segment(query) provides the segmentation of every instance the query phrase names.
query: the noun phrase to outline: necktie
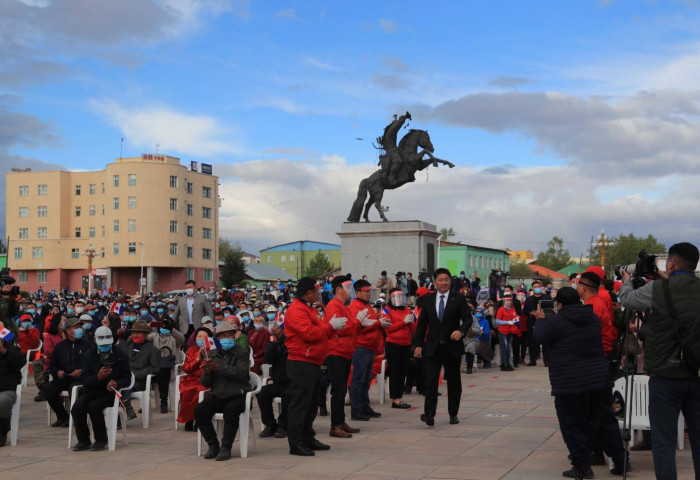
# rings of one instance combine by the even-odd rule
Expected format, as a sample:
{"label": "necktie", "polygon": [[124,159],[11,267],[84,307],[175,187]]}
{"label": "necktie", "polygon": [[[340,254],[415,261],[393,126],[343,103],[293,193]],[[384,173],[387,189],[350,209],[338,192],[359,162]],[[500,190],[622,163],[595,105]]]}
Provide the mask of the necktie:
{"label": "necktie", "polygon": [[444,294],[440,296],[440,299],[438,312],[440,323],[442,323],[443,322],[444,310],[445,307],[444,302],[445,295]]}

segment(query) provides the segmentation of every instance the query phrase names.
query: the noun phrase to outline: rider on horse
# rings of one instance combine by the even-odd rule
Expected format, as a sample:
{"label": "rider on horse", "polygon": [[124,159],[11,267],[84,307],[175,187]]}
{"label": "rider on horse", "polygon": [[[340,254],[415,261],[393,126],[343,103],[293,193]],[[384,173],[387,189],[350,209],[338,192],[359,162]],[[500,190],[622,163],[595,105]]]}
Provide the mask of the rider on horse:
{"label": "rider on horse", "polygon": [[404,124],[407,119],[412,120],[410,113],[406,112],[407,113],[397,118],[394,114],[394,120],[385,128],[382,136],[377,138],[377,141],[385,152],[379,158],[379,163],[385,180],[389,185],[393,185],[397,183],[397,174],[399,173],[401,162],[401,158],[397,148],[397,136],[400,129]]}

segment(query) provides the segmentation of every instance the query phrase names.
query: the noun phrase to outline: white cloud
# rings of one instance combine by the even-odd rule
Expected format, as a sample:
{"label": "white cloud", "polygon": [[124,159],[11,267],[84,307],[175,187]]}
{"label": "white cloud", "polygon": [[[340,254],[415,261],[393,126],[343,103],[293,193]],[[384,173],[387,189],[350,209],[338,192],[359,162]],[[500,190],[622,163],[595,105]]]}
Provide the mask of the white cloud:
{"label": "white cloud", "polygon": [[192,115],[176,111],[166,106],[149,106],[138,108],[124,107],[110,100],[101,100],[93,99],[89,102],[94,109],[122,132],[126,141],[135,146],[151,150],[159,143],[161,151],[201,156],[205,157],[223,154],[236,154],[242,151],[241,146],[232,138],[235,132],[229,127],[221,125],[217,119],[202,115]]}
{"label": "white cloud", "polygon": [[398,26],[397,22],[393,20],[387,19],[379,19],[378,21],[383,31],[388,34],[392,34],[396,33]]}

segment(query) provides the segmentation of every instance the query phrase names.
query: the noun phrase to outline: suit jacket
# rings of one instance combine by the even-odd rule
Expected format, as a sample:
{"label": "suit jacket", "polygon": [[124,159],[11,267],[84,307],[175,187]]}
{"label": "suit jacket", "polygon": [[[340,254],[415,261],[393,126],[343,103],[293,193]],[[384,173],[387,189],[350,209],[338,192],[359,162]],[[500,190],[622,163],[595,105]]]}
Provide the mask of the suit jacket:
{"label": "suit jacket", "polygon": [[118,347],[122,349],[129,359],[130,367],[131,371],[134,375],[136,381],[145,381],[148,374],[158,375],[160,369],[160,351],[149,341],[144,342],[136,355],[133,355],[134,345],[134,341],[130,339]]}
{"label": "suit jacket", "polygon": [[439,319],[436,307],[437,292],[431,292],[423,297],[421,303],[421,310],[415,335],[415,345],[423,348],[422,356],[427,357],[434,355],[440,342],[441,335],[451,355],[458,357],[464,354],[464,344],[462,338],[453,341],[449,336],[456,330],[462,331],[462,337],[466,335],[472,325],[473,319],[465,297],[459,293],[450,292],[446,300],[442,325]]}
{"label": "suit jacket", "polygon": [[[192,310],[192,322],[195,329],[199,328],[201,325],[201,319],[205,316],[210,316],[213,320],[214,316],[213,309],[210,302],[207,297],[199,293],[195,293],[194,298],[194,302]],[[174,322],[180,332],[184,334],[188,331],[189,320],[187,306],[187,296],[181,296],[178,301],[173,316]]]}

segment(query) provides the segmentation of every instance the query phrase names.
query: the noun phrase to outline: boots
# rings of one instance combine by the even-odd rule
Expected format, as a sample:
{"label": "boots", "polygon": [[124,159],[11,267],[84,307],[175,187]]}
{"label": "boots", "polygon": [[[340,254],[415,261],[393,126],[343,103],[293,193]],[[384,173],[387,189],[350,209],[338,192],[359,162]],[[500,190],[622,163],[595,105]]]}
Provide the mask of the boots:
{"label": "boots", "polygon": [[231,458],[231,445],[222,443],[219,451],[216,457],[216,461],[223,461],[227,460]]}
{"label": "boots", "polygon": [[127,420],[131,420],[137,418],[137,415],[132,406],[130,400],[128,400],[123,402],[126,409]]}
{"label": "boots", "polygon": [[218,440],[215,440],[211,443],[207,442],[209,446],[209,447],[207,451],[204,456],[205,459],[212,459],[217,457],[220,451],[220,446]]}
{"label": "boots", "polygon": [[161,397],[160,406],[160,413],[168,413],[168,409],[167,396],[165,397]]}
{"label": "boots", "polygon": [[0,447],[6,446],[7,440],[7,435],[10,429],[10,418],[0,418]]}

